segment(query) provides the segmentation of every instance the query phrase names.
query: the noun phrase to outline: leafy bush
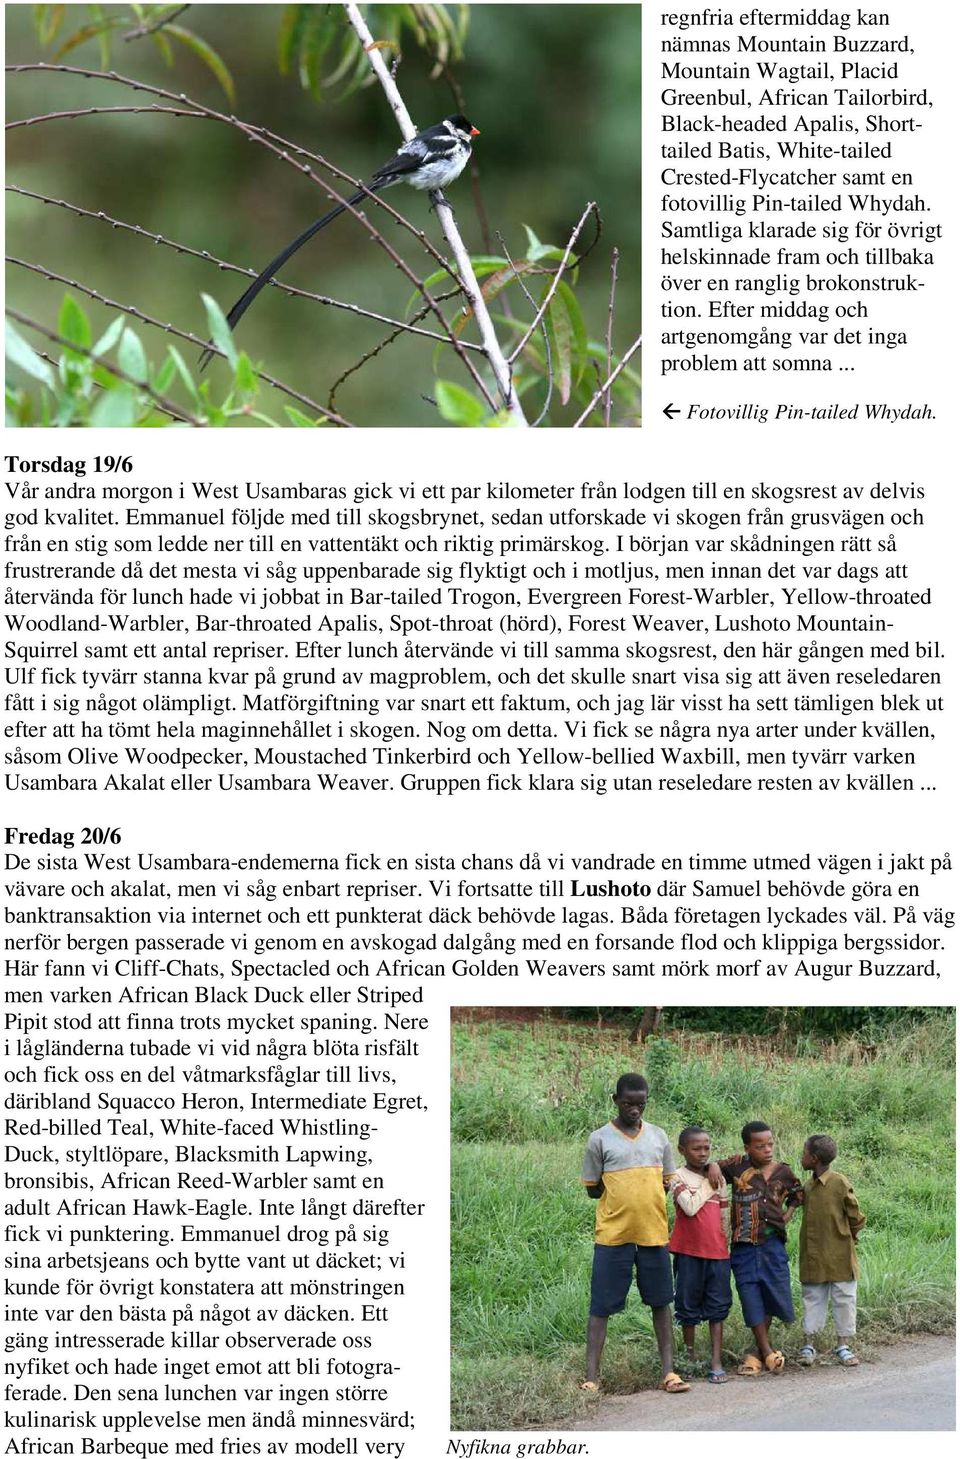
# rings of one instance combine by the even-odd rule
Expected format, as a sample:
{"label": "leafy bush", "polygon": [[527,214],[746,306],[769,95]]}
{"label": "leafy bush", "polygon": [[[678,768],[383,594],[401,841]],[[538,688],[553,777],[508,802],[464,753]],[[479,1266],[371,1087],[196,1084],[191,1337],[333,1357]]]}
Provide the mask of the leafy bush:
{"label": "leafy bush", "polygon": [[[45,332],[61,351],[55,362],[38,354],[8,318],[6,325],[6,358],[14,373],[6,386],[6,425],[18,426],[162,427],[179,424],[222,427],[243,419],[274,427],[279,423],[258,408],[259,379],[247,355],[237,349],[218,303],[203,294],[212,341],[225,353],[233,375],[225,397],[215,401],[209,380],[198,381],[177,348],[170,343],[160,364],[150,363],[140,338],[121,314],[95,342],[89,318],[74,298],[67,294],[60,309],[57,332]],[[322,417],[312,419],[289,405],[284,410],[290,425],[310,427],[326,423]],[[33,383],[32,390],[20,381],[24,376]]]}

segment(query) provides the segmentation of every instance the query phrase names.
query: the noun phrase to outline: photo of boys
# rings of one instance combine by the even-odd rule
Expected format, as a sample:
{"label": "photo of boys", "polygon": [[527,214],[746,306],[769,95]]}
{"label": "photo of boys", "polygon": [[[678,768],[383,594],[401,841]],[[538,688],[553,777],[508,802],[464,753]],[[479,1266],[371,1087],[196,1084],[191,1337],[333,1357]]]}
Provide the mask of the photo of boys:
{"label": "photo of boys", "polygon": [[834,1354],[845,1367],[859,1366],[859,1360],[850,1344],[856,1333],[858,1263],[855,1243],[866,1222],[850,1181],[830,1168],[837,1155],[837,1143],[829,1135],[811,1135],[804,1144],[800,1166],[812,1176],[804,1187],[799,1249],[799,1273],[802,1287],[804,1342],[798,1358],[801,1365],[812,1366],[817,1355],[813,1339],[824,1330],[831,1303],[837,1338]]}
{"label": "photo of boys", "polygon": [[724,1435],[789,1434],[952,1431],[955,1426],[955,1179],[956,1011],[954,1007],[655,1008],[527,1007],[459,1006],[451,1017],[451,1429],[465,1435],[605,1433],[624,1442],[657,1432],[709,1443]]}
{"label": "photo of boys", "polygon": [[790,1324],[794,1319],[789,1266],[786,1248],[786,1227],[801,1202],[801,1183],[790,1167],[774,1159],[774,1136],[766,1121],[756,1120],[744,1124],[741,1133],[745,1154],[710,1165],[708,1175],[714,1180],[720,1174],[731,1186],[731,1263],[746,1326],[752,1330],[757,1352],[745,1355],[738,1369],[739,1375],[753,1377],[763,1372],[781,1373],[785,1365],[785,1355],[770,1343],[769,1332],[774,1317]]}
{"label": "photo of boys", "polygon": [[661,1390],[672,1394],[688,1391],[689,1386],[673,1369],[672,1313],[673,1285],[668,1244],[668,1222],[665,1190],[676,1168],[670,1140],[663,1130],[643,1120],[650,1089],[643,1076],[627,1072],[619,1077],[613,1097],[617,1110],[615,1118],[590,1135],[582,1163],[582,1180],[588,1195],[597,1202],[590,1308],[587,1333],[586,1376],[580,1388],[593,1393],[599,1392],[599,1370],[610,1315],[623,1311],[634,1275],[641,1300],[650,1308],[661,1363]]}
{"label": "photo of boys", "polygon": [[670,1189],[677,1212],[669,1245],[674,1257],[675,1296],[674,1305],[676,1321],[681,1325],[687,1354],[688,1377],[701,1370],[695,1356],[696,1326],[703,1322],[709,1323],[711,1351],[708,1382],[721,1385],[729,1380],[722,1363],[723,1325],[731,1309],[729,1234],[729,1206],[725,1186],[718,1190],[711,1184],[707,1171],[710,1163],[711,1142],[709,1134],[699,1125],[684,1127],[677,1140],[684,1163]]}

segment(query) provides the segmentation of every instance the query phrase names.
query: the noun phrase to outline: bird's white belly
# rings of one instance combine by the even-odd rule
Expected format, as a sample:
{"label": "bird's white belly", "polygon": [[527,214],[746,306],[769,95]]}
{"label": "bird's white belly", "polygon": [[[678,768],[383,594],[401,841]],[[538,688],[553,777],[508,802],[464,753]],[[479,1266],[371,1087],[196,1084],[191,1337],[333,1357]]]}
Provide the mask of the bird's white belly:
{"label": "bird's white belly", "polygon": [[469,154],[464,151],[450,157],[439,159],[434,162],[425,164],[415,173],[404,179],[413,187],[419,190],[430,190],[443,188],[460,176],[466,164]]}

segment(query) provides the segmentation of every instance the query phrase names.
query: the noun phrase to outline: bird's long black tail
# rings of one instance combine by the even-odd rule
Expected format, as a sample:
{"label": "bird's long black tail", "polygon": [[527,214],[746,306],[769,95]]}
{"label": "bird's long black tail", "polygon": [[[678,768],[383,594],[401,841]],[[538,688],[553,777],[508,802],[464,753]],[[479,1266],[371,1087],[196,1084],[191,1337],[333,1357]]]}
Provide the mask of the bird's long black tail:
{"label": "bird's long black tail", "polygon": [[[295,252],[299,250],[306,242],[350,207],[362,201],[367,194],[378,190],[385,184],[374,181],[364,190],[356,192],[343,204],[338,205],[307,228],[282,250],[249,285],[227,314],[227,322],[234,330],[237,324],[261,291]],[[216,352],[211,346],[201,354],[200,369],[204,370]]]}

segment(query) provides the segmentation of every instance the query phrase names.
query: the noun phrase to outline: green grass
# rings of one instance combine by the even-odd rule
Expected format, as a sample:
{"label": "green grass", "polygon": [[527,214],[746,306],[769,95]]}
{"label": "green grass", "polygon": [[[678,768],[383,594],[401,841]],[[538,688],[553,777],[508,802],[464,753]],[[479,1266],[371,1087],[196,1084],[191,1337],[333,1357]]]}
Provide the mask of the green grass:
{"label": "green grass", "polygon": [[[739,1149],[739,1127],[747,1118],[766,1117],[776,1131],[779,1155],[797,1168],[804,1137],[818,1131],[833,1134],[841,1149],[835,1166],[852,1180],[869,1221],[860,1245],[860,1343],[864,1351],[907,1332],[951,1332],[954,1318],[954,1018],[944,1009],[937,1016],[887,1038],[871,1058],[853,1043],[796,1051],[730,1047],[730,1042],[708,1037],[655,1041],[643,1054],[617,1034],[573,1025],[456,1025],[454,1031],[452,1210],[452,1422],[454,1429],[481,1430],[565,1426],[590,1403],[576,1390],[582,1367],[594,1210],[578,1183],[584,1139],[613,1112],[609,1094],[618,1073],[638,1065],[651,1081],[650,1119],[673,1134],[694,1118],[710,1128],[718,1154]],[[605,1391],[626,1393],[655,1382],[659,1372],[649,1315],[634,1293],[624,1314],[611,1320],[603,1373]],[[732,1360],[746,1348],[747,1341],[736,1300],[724,1336]],[[799,1322],[776,1338],[794,1356],[801,1343]],[[795,1256],[799,1221],[789,1231],[796,1306],[800,1308]]]}

